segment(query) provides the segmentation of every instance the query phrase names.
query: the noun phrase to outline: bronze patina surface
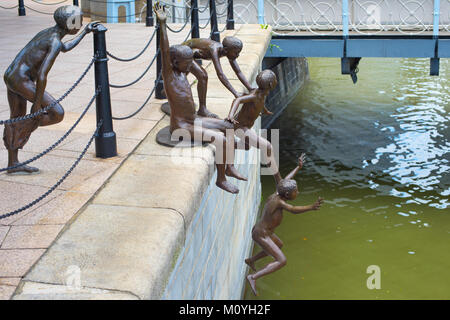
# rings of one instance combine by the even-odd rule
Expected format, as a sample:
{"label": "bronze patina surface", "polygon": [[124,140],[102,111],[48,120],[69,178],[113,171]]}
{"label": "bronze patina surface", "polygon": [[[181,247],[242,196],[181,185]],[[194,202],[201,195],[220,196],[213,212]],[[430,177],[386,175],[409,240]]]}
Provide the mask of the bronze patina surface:
{"label": "bronze patina surface", "polygon": [[[187,76],[193,64],[194,53],[191,48],[185,45],[179,45],[169,46],[166,23],[167,15],[164,7],[157,3],[155,3],[154,10],[160,25],[160,45],[162,57],[162,69],[165,91],[171,107],[170,124],[170,133],[183,136],[187,133],[193,140],[210,142],[213,141],[216,146],[216,158],[217,176],[216,185],[226,191],[233,193],[238,193],[239,189],[234,185],[227,181],[226,176],[230,176],[238,179],[247,180],[237,172],[230,160],[234,157],[226,155],[234,153],[234,135],[224,135],[227,129],[233,129],[232,124],[223,120],[210,118],[199,117],[196,113],[191,89]],[[180,130],[185,132],[179,131],[175,133],[175,130]],[[231,144],[231,148],[226,147]]]}
{"label": "bronze patina surface", "polygon": [[[254,294],[257,295],[256,284],[257,279],[274,272],[285,266],[287,261],[286,257],[281,250],[283,243],[274,232],[277,227],[281,224],[284,210],[297,214],[319,209],[324,201],[320,196],[314,204],[306,206],[294,206],[287,203],[288,200],[295,200],[298,194],[297,183],[293,178],[303,166],[305,156],[303,153],[299,158],[297,167],[290,172],[284,179],[276,178],[277,188],[277,192],[273,193],[267,200],[263,209],[261,218],[255,225],[252,230],[252,238],[262,249],[259,253],[245,260],[246,263],[255,273],[247,275],[247,279]],[[275,261],[271,262],[260,270],[256,272],[255,263],[256,261],[269,255],[273,257]]]}
{"label": "bronze patina surface", "polygon": [[[10,118],[25,116],[27,108],[27,101],[32,102],[31,113],[35,113],[49,105],[53,105],[50,109],[36,117],[12,123],[5,124],[3,139],[5,146],[8,151],[8,168],[20,163],[18,159],[18,150],[23,148],[29,139],[32,132],[40,126],[47,126],[61,122],[64,116],[64,110],[54,97],[45,91],[47,82],[47,76],[60,52],[68,52],[77,46],[80,42],[92,29],[96,22],[89,23],[82,32],[73,39],[64,43],[62,41],[64,36],[77,34],[82,26],[83,14],[80,8],[76,6],[64,6],[58,8],[53,15],[56,25],[40,32],[21,50],[7,69],[4,75],[7,91],[8,101],[10,109]],[[39,168],[24,165],[8,170],[8,173],[23,173],[27,174],[38,172]]]}

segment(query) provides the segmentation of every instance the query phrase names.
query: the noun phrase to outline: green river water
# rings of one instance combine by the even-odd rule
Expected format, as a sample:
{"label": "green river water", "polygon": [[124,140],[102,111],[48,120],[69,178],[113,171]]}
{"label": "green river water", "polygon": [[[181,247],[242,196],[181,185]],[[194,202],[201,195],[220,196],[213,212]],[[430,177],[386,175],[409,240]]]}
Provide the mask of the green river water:
{"label": "green river water", "polygon": [[[280,128],[280,169],[283,176],[295,167],[300,152],[308,154],[306,164],[296,177],[300,192],[298,197],[292,204],[301,205],[312,204],[319,195],[327,199],[321,210],[295,215],[285,212],[283,222],[275,232],[284,242],[283,251],[287,258],[288,264],[279,271],[257,280],[259,296],[255,297],[247,287],[244,299],[450,299],[450,63],[449,59],[441,59],[440,77],[429,77],[429,59],[361,59],[358,84],[353,85],[349,76],[340,75],[340,59],[309,59],[311,79],[271,128]],[[367,289],[367,268],[374,264],[380,268],[380,289]],[[276,190],[272,176],[262,176],[263,198],[266,198]],[[273,259],[266,257],[256,264],[258,270]],[[255,244],[255,251],[261,249]]]}

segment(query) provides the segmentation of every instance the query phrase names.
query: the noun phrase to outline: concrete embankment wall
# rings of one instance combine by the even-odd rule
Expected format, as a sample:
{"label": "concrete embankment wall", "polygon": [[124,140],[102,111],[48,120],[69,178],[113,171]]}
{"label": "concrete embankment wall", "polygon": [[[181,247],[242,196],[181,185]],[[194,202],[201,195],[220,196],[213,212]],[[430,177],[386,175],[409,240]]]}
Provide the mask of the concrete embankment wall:
{"label": "concrete embankment wall", "polygon": [[[215,186],[214,145],[190,148],[170,148],[158,145],[155,140],[156,134],[170,122],[166,115],[155,126],[90,201],[79,212],[21,282],[13,298],[18,299],[235,299],[241,298],[246,270],[244,260],[251,248],[251,229],[256,219],[261,196],[259,157],[259,150],[241,151],[236,152],[237,169],[243,174],[248,176],[248,183],[228,178],[241,189],[238,195],[228,194]],[[243,41],[244,47],[238,62],[243,72],[250,82],[254,82],[271,38],[270,30],[263,29],[258,25],[242,25],[221,35],[235,35]],[[207,103],[210,110],[222,118],[226,117],[234,97],[220,82],[211,63],[204,63],[209,76]],[[222,59],[222,66],[232,85],[240,94],[245,91],[226,59]],[[159,108],[162,102],[153,101],[151,108]],[[193,87],[194,100],[197,101],[197,90]],[[188,76],[192,84],[195,78]]]}
{"label": "concrete embankment wall", "polygon": [[163,299],[240,299],[242,294],[245,282],[246,266],[243,260],[249,256],[252,242],[251,235],[251,230],[257,217],[261,196],[259,150],[252,149],[247,152],[241,150],[236,153],[236,167],[240,172],[248,177],[248,182],[241,181],[237,184],[240,190],[238,197],[215,187],[216,172],[210,181],[208,188],[203,194],[200,206],[195,214],[186,234],[186,240],[179,254],[163,295]]}
{"label": "concrete embankment wall", "polygon": [[[309,72],[307,58],[265,58],[262,65],[263,69],[271,69],[277,75],[278,85],[269,95],[266,100],[266,105],[273,114],[272,116],[262,116],[262,128],[268,128],[296,96],[298,92],[309,78]],[[273,48],[273,50],[278,50],[277,48]]]}

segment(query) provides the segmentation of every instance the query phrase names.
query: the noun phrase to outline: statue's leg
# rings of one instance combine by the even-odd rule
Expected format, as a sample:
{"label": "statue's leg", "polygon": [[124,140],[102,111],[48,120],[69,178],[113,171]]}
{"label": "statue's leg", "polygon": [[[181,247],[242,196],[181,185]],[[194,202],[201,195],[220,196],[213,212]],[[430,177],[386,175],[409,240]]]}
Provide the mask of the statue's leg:
{"label": "statue's leg", "polygon": [[[39,116],[39,126],[46,126],[58,123],[62,121],[64,117],[64,110],[60,104],[56,102],[56,99],[47,92],[44,93],[42,100],[42,108],[43,108],[49,105],[53,106],[46,112]],[[28,90],[26,91],[31,92],[35,92],[35,87],[34,83],[27,83]],[[32,98],[28,101],[32,102],[34,98],[34,93],[33,94]],[[31,113],[38,111],[39,110],[31,110]]]}
{"label": "statue's leg", "polygon": [[229,122],[219,119],[213,119],[207,118],[202,120],[202,124],[203,128],[218,130],[225,134],[227,142],[226,145],[226,156],[227,154],[226,163],[226,168],[225,175],[244,181],[248,181],[246,177],[240,174],[234,166],[235,156],[235,131],[233,125]]}
{"label": "statue's leg", "polygon": [[247,279],[251,287],[251,288],[255,295],[257,294],[256,287],[256,280],[266,275],[274,272],[285,266],[287,261],[283,253],[276,243],[274,242],[270,236],[266,236],[260,238],[254,239],[268,255],[272,256],[275,260],[267,265],[259,271],[253,274],[248,274]]}
{"label": "statue's leg", "polygon": [[[199,139],[199,138],[203,141],[212,141],[216,148],[215,159],[217,171],[217,176],[216,185],[221,188],[228,192],[235,194],[239,192],[238,188],[226,180],[225,172],[227,157],[227,140],[224,135],[220,132],[215,130],[208,129],[202,126],[196,125],[192,127],[192,133],[195,139]],[[213,118],[208,120],[214,120]]]}
{"label": "statue's leg", "polygon": [[272,145],[269,141],[262,137],[257,134],[253,129],[243,128],[243,132],[236,129],[236,133],[239,138],[245,142],[243,143],[237,143],[237,149],[243,149],[247,150],[251,147],[254,147],[260,149],[262,153],[263,162],[270,165],[269,168],[264,169],[269,170],[271,174],[276,175],[280,173],[278,169],[277,164],[273,150]]}
{"label": "statue's leg", "polygon": [[[38,126],[39,119],[28,119],[26,120],[5,125],[3,137],[5,146],[8,151],[8,167],[14,166],[21,162],[18,159],[18,149],[22,149],[28,140],[31,134]],[[26,108],[27,102],[25,98],[9,89],[7,91],[8,100],[10,108],[10,118],[15,118],[23,116],[26,114]],[[6,171],[9,173],[33,173],[39,171],[37,168],[25,165]]]}
{"label": "statue's leg", "polygon": [[[246,264],[250,266],[254,271],[256,271],[255,264],[255,262],[267,256],[268,254],[263,250],[260,251],[260,252],[250,258],[249,258],[245,260]],[[275,244],[281,249],[283,246],[283,242],[274,234],[273,233],[271,237]]]}
{"label": "statue's leg", "polygon": [[210,112],[206,107],[207,86],[208,84],[208,75],[206,70],[194,60],[192,65],[190,71],[198,80],[197,88],[199,97],[199,109],[197,112],[198,115],[204,117],[219,118],[216,114]]}

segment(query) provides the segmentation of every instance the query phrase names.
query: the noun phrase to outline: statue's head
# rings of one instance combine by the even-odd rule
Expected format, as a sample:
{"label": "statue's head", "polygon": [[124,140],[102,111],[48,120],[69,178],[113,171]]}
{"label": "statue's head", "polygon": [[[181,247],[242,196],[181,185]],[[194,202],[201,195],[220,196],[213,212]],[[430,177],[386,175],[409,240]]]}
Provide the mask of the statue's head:
{"label": "statue's head", "polygon": [[83,11],[77,6],[68,5],[57,8],[53,15],[54,19],[59,27],[67,31],[68,34],[76,34],[80,30],[82,26],[83,16]]}
{"label": "statue's head", "polygon": [[296,181],[292,179],[283,179],[278,183],[277,187],[277,191],[279,195],[283,198],[289,200],[295,200],[298,194],[298,189]]}
{"label": "statue's head", "polygon": [[277,78],[275,74],[272,70],[267,69],[262,71],[257,75],[256,82],[259,88],[265,90],[267,89],[272,90],[276,87],[277,83]]}
{"label": "statue's head", "polygon": [[191,48],[185,45],[174,45],[170,47],[170,56],[173,68],[181,72],[188,73],[192,65],[193,61],[193,58],[194,54]]}
{"label": "statue's head", "polygon": [[234,60],[238,58],[241,51],[242,51],[243,45],[242,41],[236,37],[228,36],[223,39],[222,43],[223,49],[224,47],[225,54],[229,59]]}

